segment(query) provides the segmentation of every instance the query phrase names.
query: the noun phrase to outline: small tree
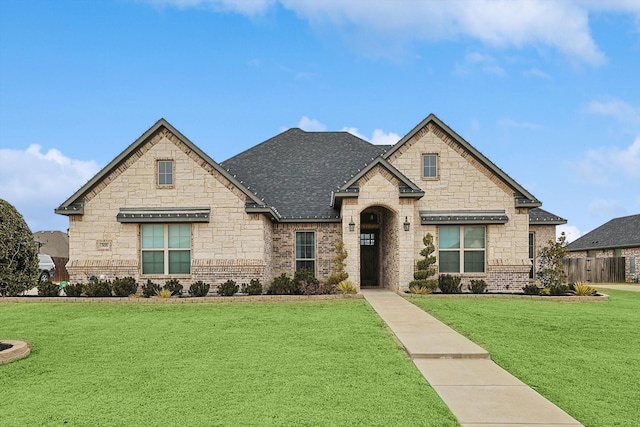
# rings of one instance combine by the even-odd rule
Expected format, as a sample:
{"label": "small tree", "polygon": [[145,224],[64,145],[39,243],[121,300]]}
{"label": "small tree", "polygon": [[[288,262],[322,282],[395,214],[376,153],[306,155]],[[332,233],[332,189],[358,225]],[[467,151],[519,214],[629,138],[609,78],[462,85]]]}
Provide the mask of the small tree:
{"label": "small tree", "polygon": [[336,245],[335,249],[336,251],[336,255],[333,259],[334,266],[331,274],[327,280],[327,284],[332,285],[336,285],[348,278],[348,273],[344,271],[346,264],[345,260],[348,256],[347,252],[344,248],[344,244],[341,238]]}
{"label": "small tree", "polygon": [[538,255],[538,259],[539,269],[537,273],[538,278],[543,287],[548,287],[551,294],[560,294],[564,293],[568,290],[566,284],[566,276],[563,265],[563,260],[566,255],[566,237],[563,231],[557,242],[549,240],[547,245],[541,249]]}
{"label": "small tree", "polygon": [[0,199],[0,294],[4,295],[15,296],[35,286],[38,274],[38,250],[32,234],[21,214],[7,201]]}
{"label": "small tree", "polygon": [[424,248],[420,251],[420,255],[424,257],[416,263],[416,270],[414,273],[414,280],[409,283],[409,288],[417,290],[421,288],[425,288],[432,291],[438,288],[438,281],[430,278],[435,275],[436,269],[432,266],[436,263],[436,258],[433,254],[435,250],[435,247],[433,243],[433,236],[428,232],[423,239]]}

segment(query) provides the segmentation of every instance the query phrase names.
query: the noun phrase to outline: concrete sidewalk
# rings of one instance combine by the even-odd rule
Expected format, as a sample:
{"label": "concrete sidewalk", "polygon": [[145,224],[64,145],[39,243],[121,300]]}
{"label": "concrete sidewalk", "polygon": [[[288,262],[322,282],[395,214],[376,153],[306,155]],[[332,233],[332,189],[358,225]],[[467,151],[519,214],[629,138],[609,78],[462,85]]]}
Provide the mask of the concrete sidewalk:
{"label": "concrete sidewalk", "polygon": [[490,360],[489,354],[482,348],[391,291],[379,289],[362,289],[362,294],[397,337],[420,371],[448,406],[461,424],[466,427],[487,426],[549,426],[580,426],[580,423],[516,378]]}

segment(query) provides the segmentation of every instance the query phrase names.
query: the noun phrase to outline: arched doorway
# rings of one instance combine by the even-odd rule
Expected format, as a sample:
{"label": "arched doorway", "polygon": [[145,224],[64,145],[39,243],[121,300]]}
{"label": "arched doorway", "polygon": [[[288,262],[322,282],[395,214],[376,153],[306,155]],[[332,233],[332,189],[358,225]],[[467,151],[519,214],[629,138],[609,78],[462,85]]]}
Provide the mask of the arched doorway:
{"label": "arched doorway", "polygon": [[396,213],[383,206],[371,206],[360,212],[360,284],[364,287],[378,287],[393,288],[397,287],[398,275],[398,225]]}

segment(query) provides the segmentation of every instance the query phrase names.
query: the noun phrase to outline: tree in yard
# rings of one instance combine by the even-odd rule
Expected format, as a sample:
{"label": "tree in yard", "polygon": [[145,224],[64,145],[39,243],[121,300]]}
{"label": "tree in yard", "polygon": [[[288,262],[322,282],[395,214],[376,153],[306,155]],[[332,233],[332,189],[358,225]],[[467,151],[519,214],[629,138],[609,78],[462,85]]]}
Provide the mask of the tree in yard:
{"label": "tree in yard", "polygon": [[436,258],[433,254],[435,250],[435,247],[433,243],[433,236],[428,232],[423,239],[424,248],[420,251],[420,255],[424,257],[416,263],[416,270],[414,273],[414,280],[409,283],[409,287],[412,292],[420,293],[425,292],[433,292],[438,286],[438,281],[435,279],[431,279],[431,276],[435,275],[436,271],[433,266],[436,262]]}
{"label": "tree in yard", "polygon": [[341,238],[336,245],[336,255],[333,259],[334,266],[331,274],[327,280],[327,284],[332,285],[336,285],[348,278],[348,273],[344,271],[346,264],[345,260],[348,256],[347,252],[344,248],[344,244]]}
{"label": "tree in yard", "polygon": [[556,242],[549,240],[547,245],[541,249],[538,255],[538,260],[539,268],[537,274],[539,280],[544,288],[549,288],[551,294],[562,294],[567,292],[568,288],[566,284],[566,276],[563,265],[563,260],[566,255],[566,234],[563,232]]}
{"label": "tree in yard", "polygon": [[0,199],[0,293],[4,296],[15,296],[35,286],[38,274],[38,250],[32,234],[21,214],[7,201]]}

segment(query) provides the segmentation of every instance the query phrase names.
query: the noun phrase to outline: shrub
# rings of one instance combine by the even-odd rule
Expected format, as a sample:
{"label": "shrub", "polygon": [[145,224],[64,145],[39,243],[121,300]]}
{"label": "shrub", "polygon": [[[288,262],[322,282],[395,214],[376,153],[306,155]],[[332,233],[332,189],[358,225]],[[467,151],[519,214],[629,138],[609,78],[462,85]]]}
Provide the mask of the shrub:
{"label": "shrub", "polygon": [[85,292],[87,296],[92,297],[106,297],[111,296],[112,288],[111,282],[107,280],[93,280],[88,283],[85,287]]}
{"label": "shrub", "polygon": [[153,296],[156,296],[160,291],[161,290],[160,285],[157,284],[148,279],[146,285],[145,283],[142,287],[142,291],[143,295],[145,298],[149,298]]}
{"label": "shrub", "polygon": [[346,266],[345,260],[348,256],[348,252],[344,248],[344,243],[341,238],[336,245],[336,255],[333,259],[334,266],[331,274],[327,280],[327,283],[331,285],[336,285],[343,281],[347,279],[349,275],[344,270]]}
{"label": "shrub", "polygon": [[267,290],[267,294],[274,295],[292,295],[300,293],[298,287],[290,277],[286,273],[282,273],[281,275],[273,279],[268,289]]}
{"label": "shrub", "polygon": [[529,295],[540,295],[541,293],[541,288],[539,287],[534,283],[530,283],[528,284],[522,288],[524,294]]}
{"label": "shrub", "polygon": [[557,242],[549,240],[547,246],[543,247],[539,252],[538,257],[539,268],[537,274],[542,286],[550,288],[551,294],[556,295],[554,292],[560,292],[564,289],[569,289],[564,287],[563,288],[566,277],[564,270],[563,260],[566,255],[566,237],[563,231]]}
{"label": "shrub", "polygon": [[594,295],[597,293],[595,289],[586,283],[584,282],[577,282],[571,285],[571,291],[574,295],[579,296],[587,296]]}
{"label": "shrub", "polygon": [[227,280],[226,282],[218,286],[217,290],[217,294],[223,296],[232,296],[239,291],[239,287],[234,280]]}
{"label": "shrub", "polygon": [[242,293],[244,293],[250,295],[261,295],[262,293],[263,288],[261,282],[257,279],[252,279],[249,284],[242,284]]}
{"label": "shrub", "polygon": [[439,276],[438,281],[438,286],[443,294],[456,294],[462,292],[461,287],[461,276],[453,276],[448,274],[444,274]]}
{"label": "shrub", "polygon": [[45,282],[40,282],[37,286],[39,296],[50,297],[54,297],[59,295],[60,290],[59,285],[54,283],[50,281],[43,281]]}
{"label": "shrub", "polygon": [[160,297],[161,298],[170,298],[172,295],[172,293],[170,289],[163,288],[158,291],[157,290],[156,296]]}
{"label": "shrub", "polygon": [[414,273],[414,280],[409,283],[409,288],[412,293],[414,288],[420,289],[420,293],[429,293],[433,291],[437,288],[437,281],[429,278],[435,275],[436,270],[433,266],[437,260],[433,253],[435,249],[433,242],[433,236],[428,232],[423,239],[423,244],[425,247],[420,251],[420,255],[424,257],[416,262],[416,269]]}
{"label": "shrub", "polygon": [[4,296],[16,296],[34,287],[38,277],[38,250],[32,234],[23,217],[11,204],[0,198],[0,293]]}
{"label": "shrub", "polygon": [[319,282],[312,271],[305,268],[296,271],[294,275],[293,282],[298,287],[299,293],[307,295],[313,295],[318,293]]}
{"label": "shrub", "polygon": [[432,293],[432,291],[429,287],[425,286],[421,286],[417,285],[419,286],[414,286],[409,289],[412,294],[419,294],[421,295],[428,294]]}
{"label": "shrub", "polygon": [[138,286],[135,279],[129,276],[119,279],[121,278],[116,277],[112,283],[112,289],[114,294],[119,297],[128,297],[128,296],[136,293]]}
{"label": "shrub", "polygon": [[84,285],[81,283],[77,283],[79,284],[68,284],[64,289],[66,296],[71,297],[80,297],[84,289]]}
{"label": "shrub", "polygon": [[471,280],[469,285],[468,286],[468,290],[475,294],[480,294],[486,292],[487,288],[487,283],[483,280]]}
{"label": "shrub", "polygon": [[193,282],[188,291],[191,296],[196,297],[203,297],[207,295],[209,291],[210,287],[210,285],[205,283],[202,281]]}
{"label": "shrub", "polygon": [[163,285],[163,290],[168,290],[171,292],[171,296],[178,296],[182,295],[183,290],[183,286],[180,283],[178,279],[171,279],[166,281],[164,287]]}
{"label": "shrub", "polygon": [[550,295],[557,296],[566,295],[570,290],[569,286],[565,284],[555,284],[549,286],[549,291]]}
{"label": "shrub", "polygon": [[345,280],[342,280],[336,287],[336,288],[337,293],[344,294],[355,294],[357,291],[356,287],[349,281]]}

